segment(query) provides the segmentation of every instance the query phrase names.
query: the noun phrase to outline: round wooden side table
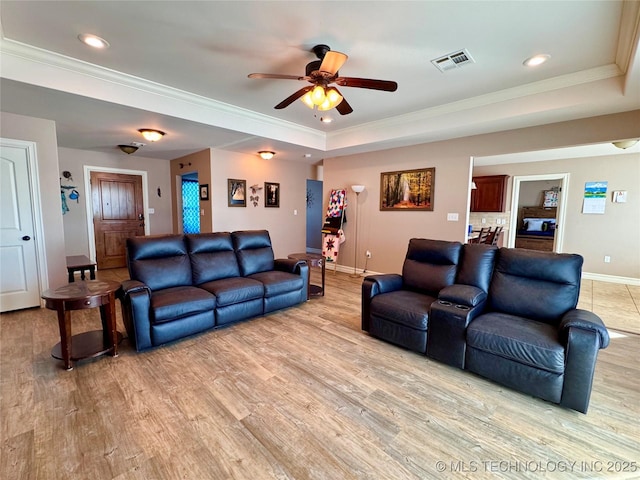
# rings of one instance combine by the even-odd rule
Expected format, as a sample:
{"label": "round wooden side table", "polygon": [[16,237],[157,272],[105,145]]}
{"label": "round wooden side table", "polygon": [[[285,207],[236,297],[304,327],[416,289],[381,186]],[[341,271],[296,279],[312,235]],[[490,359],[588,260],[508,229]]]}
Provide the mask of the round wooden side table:
{"label": "round wooden side table", "polygon": [[[114,281],[101,281],[91,280],[71,283],[56,289],[50,289],[42,293],[46,308],[57,311],[61,342],[54,346],[51,353],[54,358],[63,360],[65,369],[70,370],[74,369],[71,362],[95,357],[110,352],[116,358],[118,354],[117,348],[123,336],[116,329],[115,293],[121,284]],[[75,310],[88,309],[99,307],[102,324],[102,330],[91,331],[72,336],[70,311]]]}
{"label": "round wooden side table", "polygon": [[[309,287],[308,292],[308,298],[312,296],[324,296],[325,288],[325,274],[326,264],[323,256],[319,254],[309,253],[295,253],[287,255],[289,259],[302,260],[306,261],[309,266],[309,274],[308,283]],[[320,286],[311,284],[310,279],[311,267],[321,267],[321,279],[322,285]]]}

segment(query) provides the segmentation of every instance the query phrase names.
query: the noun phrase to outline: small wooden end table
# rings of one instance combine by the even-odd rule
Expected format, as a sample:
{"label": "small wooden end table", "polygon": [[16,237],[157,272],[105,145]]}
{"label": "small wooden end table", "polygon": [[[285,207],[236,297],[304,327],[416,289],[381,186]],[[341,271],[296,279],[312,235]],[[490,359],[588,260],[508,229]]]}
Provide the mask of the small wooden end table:
{"label": "small wooden end table", "polygon": [[[46,308],[57,311],[61,342],[54,346],[51,353],[54,358],[63,360],[65,369],[73,370],[72,362],[95,357],[110,352],[114,358],[118,356],[117,348],[122,339],[122,334],[117,331],[116,326],[115,293],[121,284],[114,281],[98,281],[92,280],[71,283],[56,289],[50,289],[42,293]],[[71,336],[71,310],[91,309],[100,306],[102,329]]]}
{"label": "small wooden end table", "polygon": [[81,271],[81,279],[85,281],[85,270],[89,270],[90,279],[95,281],[95,263],[90,260],[87,256],[83,255],[78,255],[74,256],[67,256],[66,261],[68,273],[68,279],[69,283],[75,282],[74,273],[76,271]]}
{"label": "small wooden end table", "polygon": [[[305,260],[309,266],[308,291],[308,299],[312,296],[324,296],[325,288],[325,275],[326,263],[324,258],[321,254],[307,253],[294,253],[288,255],[288,258],[298,260]],[[321,279],[322,285],[320,286],[311,284],[310,277],[311,272],[310,267],[321,267]]]}

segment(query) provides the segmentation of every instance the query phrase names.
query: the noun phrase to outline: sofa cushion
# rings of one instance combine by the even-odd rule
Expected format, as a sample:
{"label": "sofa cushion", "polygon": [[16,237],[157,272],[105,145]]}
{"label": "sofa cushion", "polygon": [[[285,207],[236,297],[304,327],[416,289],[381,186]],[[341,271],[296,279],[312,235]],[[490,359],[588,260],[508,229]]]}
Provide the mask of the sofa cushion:
{"label": "sofa cushion", "polygon": [[191,266],[184,237],[180,235],[169,235],[158,237],[135,237],[127,238],[126,243],[127,263],[131,280],[132,278],[146,284],[152,291],[192,284]]}
{"label": "sofa cushion", "polygon": [[218,307],[241,303],[250,300],[263,298],[264,292],[264,287],[261,282],[249,278],[241,277],[232,277],[211,281],[198,286],[212,293],[216,296],[216,303]]}
{"label": "sofa cushion", "polygon": [[304,287],[304,281],[302,277],[298,275],[280,271],[266,271],[251,275],[249,278],[261,282],[264,286],[264,297],[268,298],[292,292],[299,291]]}
{"label": "sofa cushion", "polygon": [[199,313],[214,309],[216,304],[216,299],[213,294],[200,288],[189,286],[180,286],[154,291],[151,298],[151,310],[154,323],[160,323]]}
{"label": "sofa cushion", "polygon": [[427,331],[428,317],[431,304],[437,299],[432,296],[407,290],[400,290],[398,291],[376,295],[371,301],[370,310],[372,317],[380,318],[418,330]]}
{"label": "sofa cushion", "polygon": [[274,256],[268,231],[264,230],[258,230],[254,231],[238,231],[231,234],[242,276],[248,276],[256,273],[270,271],[274,270]]}
{"label": "sofa cushion", "polygon": [[473,286],[479,288],[485,292],[489,291],[490,282],[494,266],[495,257],[498,247],[484,244],[465,244],[462,248],[461,259],[459,263],[456,279],[456,283]]}
{"label": "sofa cushion", "polygon": [[441,289],[454,283],[456,275],[456,271],[462,245],[458,242],[414,238],[410,240],[402,272],[404,288],[436,296]]}
{"label": "sofa cushion", "polygon": [[227,232],[218,232],[216,233],[207,233],[186,235],[187,245],[191,261],[193,280],[193,285],[198,285],[223,278],[236,277],[240,277],[240,271],[233,245],[231,234]]}
{"label": "sofa cushion", "polygon": [[565,366],[565,350],[560,342],[557,328],[549,324],[502,313],[487,313],[473,320],[467,329],[467,346],[513,361],[557,374],[563,374]]}
{"label": "sofa cushion", "polygon": [[500,248],[496,256],[496,263],[489,291],[490,310],[497,311],[557,325],[566,312],[576,307],[579,295],[582,261],[582,257],[574,254],[561,254],[520,249]]}

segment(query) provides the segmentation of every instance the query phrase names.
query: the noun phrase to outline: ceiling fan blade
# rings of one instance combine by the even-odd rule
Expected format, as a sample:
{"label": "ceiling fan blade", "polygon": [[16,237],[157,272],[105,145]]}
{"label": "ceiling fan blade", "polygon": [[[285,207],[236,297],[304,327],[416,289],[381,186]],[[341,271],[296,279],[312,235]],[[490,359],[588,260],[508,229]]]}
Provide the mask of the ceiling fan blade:
{"label": "ceiling fan blade", "polygon": [[286,75],[279,74],[257,73],[248,74],[248,78],[269,79],[279,79],[302,80],[309,80],[309,77],[304,76]]}
{"label": "ceiling fan blade", "polygon": [[314,87],[313,85],[304,87],[288,97],[273,108],[278,109],[282,109],[288,106],[298,99],[305,95],[307,92],[311,91]]}
{"label": "ceiling fan blade", "polygon": [[328,51],[325,55],[319,69],[322,72],[326,72],[335,75],[349,57],[345,54],[340,52],[334,51]]}
{"label": "ceiling fan blade", "polygon": [[339,104],[335,107],[338,112],[342,115],[346,115],[352,113],[353,109],[343,96],[343,99],[340,104]]}
{"label": "ceiling fan blade", "polygon": [[397,90],[397,83],[393,81],[347,77],[337,77],[334,82],[341,86],[364,88],[378,90],[393,92]]}

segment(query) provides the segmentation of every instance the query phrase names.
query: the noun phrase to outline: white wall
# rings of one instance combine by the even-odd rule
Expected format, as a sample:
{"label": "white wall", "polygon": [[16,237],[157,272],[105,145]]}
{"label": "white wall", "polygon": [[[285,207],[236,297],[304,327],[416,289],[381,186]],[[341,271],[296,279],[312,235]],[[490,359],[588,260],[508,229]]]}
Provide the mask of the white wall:
{"label": "white wall", "polygon": [[[67,204],[70,211],[63,216],[66,255],[89,255],[89,243],[87,223],[86,200],[90,201],[85,190],[84,166],[105,167],[127,170],[146,171],[148,184],[149,202],[147,206],[155,209],[155,213],[148,216],[146,221],[149,227],[149,232],[153,235],[157,234],[172,233],[170,171],[169,161],[165,160],[143,157],[138,154],[128,155],[114,149],[114,153],[107,153],[65,148],[60,147],[58,151],[60,165],[58,174],[61,178],[64,185],[73,184],[80,195],[78,203],[69,199],[67,190]],[[66,180],[61,173],[66,170],[72,173],[73,181]],[[157,191],[160,187],[162,196],[158,198]]]}

